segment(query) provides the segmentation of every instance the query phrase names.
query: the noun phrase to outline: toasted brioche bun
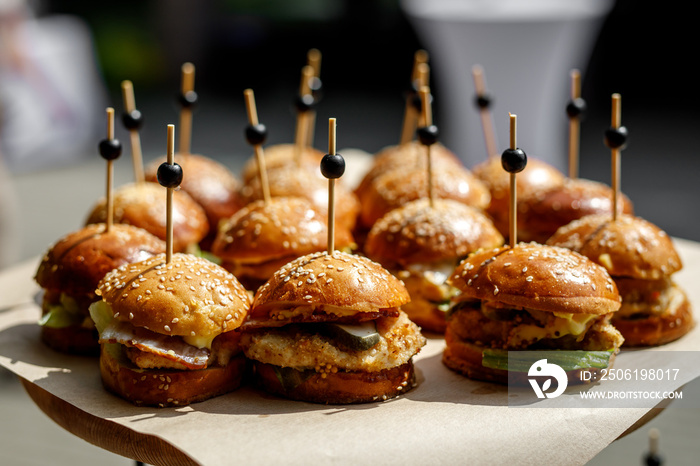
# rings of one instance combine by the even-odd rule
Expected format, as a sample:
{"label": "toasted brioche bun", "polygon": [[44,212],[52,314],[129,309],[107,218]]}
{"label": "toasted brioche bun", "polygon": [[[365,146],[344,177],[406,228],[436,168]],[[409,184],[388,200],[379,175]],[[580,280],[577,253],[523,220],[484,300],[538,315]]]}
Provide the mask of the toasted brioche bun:
{"label": "toasted brioche bun", "polygon": [[[130,224],[144,229],[163,240],[166,238],[166,189],[158,184],[150,182],[125,184],[113,192],[114,212],[113,222],[118,223]],[[204,209],[184,191],[174,191],[173,196],[173,250],[178,251],[184,251],[188,246],[197,244],[205,237],[209,230],[209,226]],[[105,222],[107,213],[106,199],[102,198],[92,209],[85,223],[89,224]]]}
{"label": "toasted brioche bun", "polygon": [[[328,212],[328,180],[324,178],[317,165],[312,171],[309,167],[289,165],[285,167],[268,173],[268,182],[271,197],[300,197],[306,199],[312,203],[317,211],[326,219]],[[360,207],[356,195],[342,183],[336,183],[335,192],[335,217],[336,225],[341,225],[351,230],[355,225]],[[258,178],[254,178],[242,188],[241,193],[246,204],[254,201],[263,199],[263,191]]]}
{"label": "toasted brioche bun", "polygon": [[[471,379],[493,382],[504,384],[527,385],[528,373],[514,373],[509,376],[509,372],[505,370],[482,366],[484,347],[477,344],[459,339],[448,325],[445,334],[445,347],[442,358],[443,363],[450,369]],[[566,372],[570,384],[576,384],[591,383],[584,380],[580,375],[583,369]],[[601,369],[592,368],[584,370],[593,374],[599,374]],[[608,368],[612,367],[616,353],[610,356]],[[596,380],[595,376],[585,380]]]}
{"label": "toasted brioche bun", "polygon": [[246,371],[247,362],[243,354],[235,355],[226,366],[212,366],[202,370],[140,369],[118,353],[119,349],[110,351],[103,348],[100,354],[100,372],[104,388],[138,406],[150,406],[163,407],[182,406],[201,401],[235,390],[240,386]]}
{"label": "toasted brioche bun", "polygon": [[[603,183],[582,179],[567,179],[563,185],[549,191],[527,203],[519,202],[518,234],[522,241],[534,241],[543,243],[556,232],[558,228],[584,216],[598,214],[612,215],[612,189]],[[620,197],[622,213],[633,214],[633,206],[629,198],[623,194]]]}
{"label": "toasted brioche bun", "polygon": [[239,327],[246,317],[250,302],[248,293],[233,275],[221,267],[206,260],[192,255],[175,253],[169,264],[165,265],[165,254],[160,254],[150,259],[113,270],[100,281],[97,292],[110,305],[115,318],[137,327],[145,327],[154,332],[166,335],[181,336],[203,336],[212,337]]}
{"label": "toasted brioche bun", "polygon": [[[210,228],[208,239],[213,240],[217,230],[217,226],[222,219],[227,219],[242,207],[242,202],[239,196],[240,182],[224,165],[212,159],[196,154],[189,154],[176,156],[177,163],[183,168],[183,179],[180,185],[181,190],[189,194],[191,198],[202,207],[206,215]],[[146,167],[145,174],[146,181],[157,182],[157,169],[165,161],[164,157],[154,161]]]}
{"label": "toasted brioche bun", "polygon": [[312,303],[348,309],[358,313],[372,313],[382,309],[397,308],[411,300],[404,285],[379,264],[361,256],[344,253],[336,250],[331,254],[324,252],[313,253],[299,258],[289,263],[277,271],[256,293],[250,315],[251,319],[265,319],[271,312],[283,306],[307,306],[309,316],[304,316],[312,320]]}
{"label": "toasted brioche bun", "polygon": [[676,272],[682,268],[682,261],[676,250],[670,237],[662,230],[644,219],[628,215],[619,215],[614,222],[610,215],[601,214],[587,216],[563,226],[548,240],[547,244],[568,248],[578,252],[605,267],[612,277],[622,276],[643,279],[658,279]]}
{"label": "toasted brioche bun", "polygon": [[[52,306],[58,303],[60,294],[64,293],[75,301],[77,309],[83,317],[89,318],[89,305],[99,299],[95,293],[98,283],[109,271],[122,265],[146,259],[165,250],[164,242],[142,229],[130,225],[114,224],[107,232],[104,224],[93,224],[71,233],[58,240],[44,255],[35,275],[35,280],[44,290],[44,297],[42,303],[42,313],[46,314]],[[87,326],[82,323],[59,328],[41,326],[41,338],[49,346],[58,351],[70,354],[95,355],[99,353],[98,334],[92,325]]]}
{"label": "toasted brioche bun", "polygon": [[60,292],[75,296],[89,294],[93,296],[99,282],[108,272],[122,265],[146,259],[165,250],[165,243],[145,230],[130,225],[114,224],[106,231],[106,224],[92,224],[66,235],[57,241],[44,255],[35,275],[35,279],[42,288]]}
{"label": "toasted brioche bun", "polygon": [[[412,141],[404,144],[389,146],[382,149],[374,155],[370,166],[358,185],[354,190],[358,198],[362,199],[364,192],[374,179],[386,172],[407,167],[425,167],[427,163],[426,150],[425,146],[417,141]],[[444,163],[453,164],[461,169],[463,166],[458,157],[441,143],[437,143],[431,146],[431,159],[433,163]]]}
{"label": "toasted brioche bun", "polygon": [[[215,255],[225,260],[237,260],[254,263],[286,257],[297,257],[327,249],[328,232],[326,219],[320,215],[309,201],[303,198],[283,197],[274,197],[267,203],[261,200],[250,203],[221,225],[212,249]],[[341,248],[352,244],[352,233],[346,228],[341,226],[335,229],[335,245]]]}
{"label": "toasted brioche bun", "polygon": [[378,372],[353,372],[339,371],[335,373],[314,373],[297,386],[287,391],[280,381],[274,366],[254,361],[254,368],[259,385],[268,392],[296,400],[327,404],[341,404],[364,403],[375,401],[381,401],[393,398],[411,389],[415,384],[415,376],[413,362],[409,362],[400,366]]}
{"label": "toasted brioche bun", "polygon": [[513,248],[507,246],[493,250],[483,250],[472,254],[459,265],[447,282],[460,289],[463,298],[496,301],[507,305],[550,312],[582,313],[596,315],[606,314],[619,310],[620,304],[617,287],[604,268],[582,255],[567,249],[533,243],[519,243]]}
{"label": "toasted brioche bun", "polygon": [[[288,144],[276,144],[265,147],[263,152],[264,156],[266,171],[270,173],[278,169],[297,163],[297,145],[289,142]],[[301,165],[311,170],[318,170],[319,165],[322,158],[325,154],[319,150],[308,146],[304,146],[301,151],[300,156]],[[242,179],[244,184],[248,184],[254,179],[258,177],[258,166],[256,157],[251,157],[246,162],[242,171]]]}
{"label": "toasted brioche bun", "polygon": [[[386,213],[411,201],[428,197],[428,186],[427,171],[422,168],[405,167],[401,169],[392,170],[377,177],[365,190],[361,199],[360,223],[365,227],[369,228]],[[454,200],[482,210],[488,206],[490,198],[489,192],[484,185],[465,168],[459,168],[453,164],[437,163],[432,169],[433,181],[433,194],[435,199],[441,198]]]}
{"label": "toasted brioche bun", "polygon": [[435,199],[432,204],[428,199],[420,199],[408,203],[387,213],[374,224],[367,238],[365,249],[367,256],[387,267],[420,263],[427,263],[460,258],[481,248],[494,248],[503,245],[503,237],[495,228],[492,223],[481,211],[451,199]]}
{"label": "toasted brioche bun", "polygon": [[670,305],[666,312],[651,315],[641,318],[635,318],[613,317],[612,322],[624,337],[624,346],[629,347],[655,346],[665,344],[676,340],[688,333],[695,325],[691,305],[684,291],[675,285],[672,290],[674,297],[670,301]]}

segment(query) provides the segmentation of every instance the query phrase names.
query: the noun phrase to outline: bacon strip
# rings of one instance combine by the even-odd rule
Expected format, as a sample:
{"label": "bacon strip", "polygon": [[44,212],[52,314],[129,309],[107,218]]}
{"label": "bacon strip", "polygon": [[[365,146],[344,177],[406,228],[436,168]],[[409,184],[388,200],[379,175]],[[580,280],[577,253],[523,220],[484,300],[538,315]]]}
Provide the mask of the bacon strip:
{"label": "bacon strip", "polygon": [[188,368],[193,370],[206,368],[211,350],[204,348],[198,348],[184,342],[180,337],[164,335],[142,328],[137,328],[130,324],[114,319],[104,330],[100,336],[100,343],[118,343],[129,347],[133,347],[179,363]]}

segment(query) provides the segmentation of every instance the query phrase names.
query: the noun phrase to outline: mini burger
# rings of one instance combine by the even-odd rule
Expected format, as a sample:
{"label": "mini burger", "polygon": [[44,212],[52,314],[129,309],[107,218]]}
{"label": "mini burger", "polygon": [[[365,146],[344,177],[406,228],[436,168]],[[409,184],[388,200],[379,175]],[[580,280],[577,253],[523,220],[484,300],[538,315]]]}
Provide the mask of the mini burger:
{"label": "mini burger", "polygon": [[616,286],[604,268],[579,254],[567,249],[533,243],[520,243],[512,248],[507,246],[491,250],[484,250],[471,254],[458,267],[447,282],[461,291],[454,299],[445,335],[444,364],[452,370],[474,379],[507,383],[509,379],[508,352],[523,350],[566,350],[567,361],[549,361],[558,364],[570,374],[570,382],[581,381],[570,373],[580,369],[601,369],[609,366],[623,341],[623,337],[610,322],[611,317],[621,306]]}
{"label": "mini burger", "polygon": [[[602,183],[585,179],[578,178],[574,179],[566,179],[562,186],[549,190],[526,204],[519,204],[519,237],[524,241],[534,241],[543,243],[556,232],[558,228],[584,216],[598,214],[612,215],[612,199],[613,193],[610,187]],[[621,194],[620,198],[623,214],[633,214],[633,204],[627,196]]]}
{"label": "mini burger", "polygon": [[[242,202],[239,197],[240,182],[224,165],[212,159],[196,154],[189,154],[178,157],[178,164],[182,167],[184,175],[180,188],[190,196],[204,210],[209,226],[209,231],[207,235],[200,243],[201,250],[209,251],[220,221],[228,218],[242,207]],[[166,159],[162,158],[153,162],[146,167],[145,173],[146,181],[157,183],[157,168]]]}
{"label": "mini burger", "polygon": [[[254,291],[271,277],[273,273],[292,260],[311,253],[326,250],[328,239],[327,221],[308,200],[302,198],[286,197],[273,197],[267,202],[261,200],[252,202],[239,211],[221,225],[212,247],[212,253],[221,260],[221,265],[235,275],[247,289]],[[353,244],[352,234],[348,228],[339,225],[334,231],[336,245],[340,248],[351,248]]]}
{"label": "mini burger", "polygon": [[615,281],[622,299],[622,307],[613,316],[612,322],[625,338],[625,346],[657,346],[676,340],[690,331],[694,325],[691,306],[685,292],[672,280],[672,275],[682,268],[682,262],[669,236],[656,226],[641,218],[628,215],[619,215],[615,221],[608,215],[590,215],[562,227],[548,240],[548,244],[569,248],[586,256],[606,269]]}
{"label": "mini burger", "polygon": [[242,346],[247,357],[253,361],[256,379],[264,390],[287,398],[325,404],[342,404],[380,401],[398,396],[415,386],[415,378],[412,358],[427,343],[418,328],[400,308],[411,299],[403,283],[378,264],[366,258],[337,251],[332,253],[320,252],[301,257],[281,268],[256,293],[249,317],[243,326]]}
{"label": "mini burger", "polygon": [[492,249],[503,245],[503,237],[484,214],[477,209],[449,199],[435,199],[432,204],[428,199],[419,199],[389,212],[376,222],[370,231],[365,244],[365,252],[370,259],[377,261],[405,283],[412,300],[402,307],[412,321],[416,322],[424,330],[441,333],[445,332],[446,322],[445,317],[450,305],[451,299],[459,291],[446,283],[446,279],[451,275],[460,261],[470,253],[483,248]]}
{"label": "mini burger", "polygon": [[234,276],[216,264],[192,255],[176,253],[166,265],[164,253],[137,263],[122,266],[110,272],[100,282],[96,292],[103,299],[91,305],[90,312],[98,330],[101,347],[100,368],[103,384],[107,390],[137,405],[158,406],[180,406],[204,400],[233,390],[240,385],[247,364],[239,346],[240,334],[235,331],[245,319],[250,305],[250,296]]}
{"label": "mini burger", "polygon": [[100,298],[94,293],[99,282],[109,271],[122,265],[143,260],[165,251],[164,242],[142,229],[128,225],[113,224],[107,232],[104,224],[93,224],[71,233],[58,240],[46,253],[42,259],[35,276],[35,280],[43,289],[41,328],[41,338],[49,346],[59,351],[71,354],[94,355],[99,354],[98,334],[89,313],[89,306]]}
{"label": "mini burger", "polygon": [[[129,183],[120,187],[113,192],[114,213],[113,222],[118,223],[129,224],[142,228],[163,240],[166,240],[166,205],[164,201],[165,195],[160,184],[152,182]],[[197,251],[199,242],[207,235],[210,227],[205,213],[202,207],[184,191],[175,191],[173,195],[173,248],[175,252]],[[86,225],[105,222],[107,214],[106,198],[102,198],[94,205],[87,218]]]}
{"label": "mini burger", "polygon": [[[289,143],[287,144],[276,144],[265,147],[264,156],[266,171],[269,173],[278,169],[283,169],[288,166],[295,165],[300,161],[302,166],[312,171],[318,171],[318,167],[324,153],[319,150],[309,146],[304,146],[300,148],[295,144]],[[258,166],[256,157],[251,157],[245,164],[242,171],[242,179],[244,184],[247,184],[258,177]],[[297,154],[298,149],[302,152]]]}

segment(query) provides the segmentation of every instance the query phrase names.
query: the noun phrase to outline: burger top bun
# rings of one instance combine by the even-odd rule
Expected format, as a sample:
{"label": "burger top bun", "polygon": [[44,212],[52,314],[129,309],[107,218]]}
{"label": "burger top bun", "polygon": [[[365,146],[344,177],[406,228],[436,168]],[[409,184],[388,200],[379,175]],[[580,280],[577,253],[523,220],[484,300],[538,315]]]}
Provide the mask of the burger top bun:
{"label": "burger top bun", "polygon": [[[242,206],[238,194],[240,183],[227,168],[215,160],[197,154],[189,154],[184,156],[177,156],[176,161],[183,169],[183,178],[180,188],[187,193],[204,209],[211,228],[215,228],[220,219],[230,217]],[[157,182],[157,169],[165,159],[155,161],[147,166],[145,175],[147,181]]]}
{"label": "burger top bun", "polygon": [[144,230],[130,225],[113,224],[108,232],[105,232],[105,224],[92,224],[59,239],[44,255],[34,278],[42,288],[61,291],[70,295],[93,294],[99,282],[106,273],[124,264],[140,261],[165,251],[165,243]]}
{"label": "burger top bun", "polygon": [[612,276],[617,277],[621,276],[642,279],[658,279],[672,274],[682,268],[682,262],[669,236],[658,227],[643,219],[628,215],[619,215],[614,222],[609,214],[586,216],[561,227],[546,243],[571,249],[580,253],[605,267]]}
{"label": "burger top bun", "polygon": [[[296,164],[297,152],[297,144],[289,143],[287,144],[277,144],[264,147],[264,158],[267,173],[288,165]],[[301,165],[307,168],[318,170],[319,165],[322,158],[325,154],[319,150],[309,146],[302,147],[301,156]],[[245,185],[258,176],[258,166],[256,157],[251,157],[244,166],[242,172],[242,178]]]}
{"label": "burger top bun", "polygon": [[[428,187],[427,172],[424,167],[406,167],[389,171],[377,177],[367,188],[361,196],[362,206],[360,214],[361,223],[369,228],[386,213],[408,202],[428,196]],[[484,209],[489,205],[490,195],[484,184],[465,168],[445,163],[436,163],[432,169],[434,198],[452,199],[479,209]]]}
{"label": "burger top bun", "polygon": [[407,265],[415,263],[427,263],[463,257],[469,253],[482,248],[494,248],[502,245],[504,240],[488,218],[479,210],[456,201],[445,199],[434,199],[432,207],[428,199],[419,199],[389,212],[374,224],[365,243],[365,250],[368,256],[384,264],[396,264]]}
{"label": "burger top bun", "polygon": [[[305,199],[292,197],[272,197],[268,203],[261,200],[250,203],[222,224],[211,250],[216,256],[230,260],[239,260],[254,259],[262,262],[293,255],[301,256],[327,248],[328,232],[326,219],[317,212],[312,204]],[[349,246],[353,241],[351,231],[339,225],[335,232],[335,242],[338,247]]]}
{"label": "burger top bun", "polygon": [[464,297],[500,302],[512,306],[549,312],[581,313],[599,315],[610,313],[620,309],[620,300],[616,286],[604,268],[585,257],[568,249],[532,243],[519,243],[513,249],[508,246],[492,250],[482,250],[471,255],[458,266],[448,282],[459,289]]}
{"label": "burger top bun", "polygon": [[161,254],[145,261],[134,264],[125,265],[107,274],[99,283],[98,292],[104,301],[111,305],[115,318],[138,327],[144,327],[159,334],[183,336],[214,336],[239,327],[245,318],[250,305],[250,296],[234,276],[221,267],[207,260],[188,254],[175,253],[169,264],[165,265],[165,255]]}
{"label": "burger top bun", "polygon": [[[113,219],[115,223],[123,223],[138,226],[148,231],[164,241],[166,237],[166,189],[157,183],[149,182],[126,184],[113,191],[114,215]],[[205,237],[209,230],[209,225],[203,208],[184,191],[174,191],[173,196],[173,250],[181,251],[191,244],[197,244]],[[107,215],[106,198],[101,198],[87,217],[86,224],[99,223],[104,223]]]}
{"label": "burger top bun", "polygon": [[[524,170],[517,175],[516,182],[519,199],[527,199],[563,185],[567,177],[554,167],[538,159],[528,158],[528,163]],[[506,203],[509,197],[510,175],[503,168],[500,156],[493,156],[473,168],[474,175],[487,185],[493,197],[497,199],[506,198]]]}
{"label": "burger top bun", "polygon": [[381,309],[396,308],[408,302],[410,297],[403,283],[378,264],[362,256],[348,254],[336,250],[331,254],[324,252],[315,253],[298,258],[279,269],[257,292],[253,304],[253,312],[260,311],[264,314],[279,307],[299,306],[308,305],[309,317],[313,309],[310,305],[319,304],[351,309],[359,313],[371,313]]}

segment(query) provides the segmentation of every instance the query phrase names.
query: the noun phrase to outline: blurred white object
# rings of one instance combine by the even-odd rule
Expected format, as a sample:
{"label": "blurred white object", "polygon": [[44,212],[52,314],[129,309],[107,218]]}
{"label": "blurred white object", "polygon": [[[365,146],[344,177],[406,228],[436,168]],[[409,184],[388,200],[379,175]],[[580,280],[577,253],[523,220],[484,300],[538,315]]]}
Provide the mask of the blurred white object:
{"label": "blurred white object", "polygon": [[80,19],[70,16],[49,16],[35,19],[22,8],[15,11],[3,8],[0,17],[0,111],[0,142],[7,166],[13,171],[24,171],[47,168],[95,153],[100,131],[103,130],[103,115],[106,97],[102,81],[97,69],[90,31]]}
{"label": "blurred white object", "polygon": [[472,72],[473,65],[482,65],[487,91],[493,98],[491,109],[499,153],[509,146],[509,113],[517,114],[517,143],[528,155],[548,161],[566,172],[568,125],[565,109],[570,96],[570,71],[575,68],[584,73],[603,20],[614,4],[614,0],[401,0],[401,5],[430,55],[431,77],[439,89],[440,105],[435,123],[440,129],[443,143],[457,153],[468,166],[472,166],[488,157],[478,110],[475,104],[475,90]]}

